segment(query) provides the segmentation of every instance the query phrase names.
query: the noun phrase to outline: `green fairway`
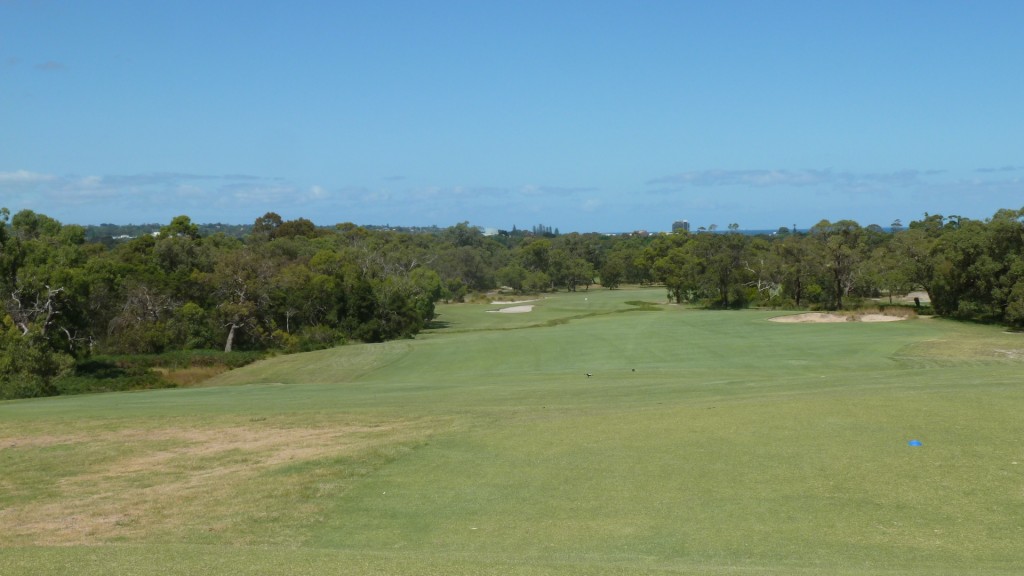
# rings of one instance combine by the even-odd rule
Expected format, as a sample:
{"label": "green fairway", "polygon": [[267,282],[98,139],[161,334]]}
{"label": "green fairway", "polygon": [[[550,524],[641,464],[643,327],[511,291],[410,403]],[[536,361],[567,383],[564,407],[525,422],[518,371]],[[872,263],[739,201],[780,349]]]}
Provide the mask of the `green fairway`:
{"label": "green fairway", "polygon": [[290,574],[827,574],[1024,574],[1024,335],[934,318],[882,323],[783,324],[767,320],[784,312],[699,310],[666,304],[661,288],[550,294],[524,313],[494,312],[516,304],[441,305],[437,325],[414,339],[278,357],[221,375],[201,388],[118,393],[0,403],[0,574]]}

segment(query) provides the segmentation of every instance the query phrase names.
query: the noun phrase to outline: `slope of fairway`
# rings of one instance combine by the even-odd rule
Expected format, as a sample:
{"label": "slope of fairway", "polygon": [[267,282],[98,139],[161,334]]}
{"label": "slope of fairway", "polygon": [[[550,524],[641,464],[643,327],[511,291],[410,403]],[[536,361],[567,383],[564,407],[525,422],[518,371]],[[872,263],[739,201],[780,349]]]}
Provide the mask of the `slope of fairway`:
{"label": "slope of fairway", "polygon": [[662,289],[548,295],[525,314],[491,314],[502,305],[442,305],[436,327],[412,340],[279,357],[220,376],[211,387],[0,403],[0,574],[961,574],[1018,574],[1024,571],[1024,390],[1024,335],[933,319],[889,323],[787,324],[768,322],[778,311],[713,312],[666,305]]}

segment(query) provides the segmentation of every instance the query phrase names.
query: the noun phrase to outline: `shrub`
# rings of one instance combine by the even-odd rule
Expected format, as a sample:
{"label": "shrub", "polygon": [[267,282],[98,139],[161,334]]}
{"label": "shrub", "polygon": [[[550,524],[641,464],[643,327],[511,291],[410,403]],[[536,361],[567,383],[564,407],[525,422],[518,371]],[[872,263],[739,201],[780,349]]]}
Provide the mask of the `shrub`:
{"label": "shrub", "polygon": [[325,349],[344,343],[345,339],[343,334],[326,326],[309,326],[303,328],[299,333],[299,347],[300,351],[309,351]]}
{"label": "shrub", "polygon": [[173,383],[166,381],[160,374],[142,366],[122,367],[111,361],[91,359],[77,364],[73,373],[55,381],[54,385],[58,394],[65,395],[87,393],[175,387]]}
{"label": "shrub", "polygon": [[249,351],[226,353],[215,350],[182,350],[158,354],[112,355],[95,356],[78,362],[69,373],[53,381],[49,394],[72,394],[176,387],[176,373],[184,371],[195,371],[199,373],[212,375],[221,371],[241,367],[264,357],[265,353]]}

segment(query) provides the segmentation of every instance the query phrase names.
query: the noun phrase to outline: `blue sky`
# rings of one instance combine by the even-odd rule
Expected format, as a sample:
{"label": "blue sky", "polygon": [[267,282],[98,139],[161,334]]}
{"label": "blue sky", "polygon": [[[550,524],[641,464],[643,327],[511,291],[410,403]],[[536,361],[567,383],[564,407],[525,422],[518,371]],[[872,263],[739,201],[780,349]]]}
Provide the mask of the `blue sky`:
{"label": "blue sky", "polygon": [[506,229],[543,223],[567,231],[669,230],[673,220],[764,230],[847,218],[866,224],[918,220],[926,212],[986,219],[998,209],[1024,207],[1024,2],[871,1],[476,1],[192,2],[0,0],[0,207],[35,210],[67,223],[165,223],[182,213],[199,222],[249,223],[269,211],[326,225],[340,223],[449,226],[459,222]]}

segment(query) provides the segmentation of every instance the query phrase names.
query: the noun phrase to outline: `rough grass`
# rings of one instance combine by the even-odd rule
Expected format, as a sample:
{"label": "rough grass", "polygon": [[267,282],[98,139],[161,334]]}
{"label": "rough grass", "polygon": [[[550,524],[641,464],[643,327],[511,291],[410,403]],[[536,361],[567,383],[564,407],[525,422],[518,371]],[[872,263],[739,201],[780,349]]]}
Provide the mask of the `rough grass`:
{"label": "rough grass", "polygon": [[225,366],[196,366],[192,367],[178,369],[156,368],[152,369],[161,375],[162,379],[177,387],[186,387],[199,385],[213,377],[226,372],[229,368]]}
{"label": "rough grass", "polygon": [[194,386],[228,370],[249,364],[264,356],[261,352],[235,352],[227,354],[210,350],[190,350],[155,354],[123,355],[112,356],[106,355],[92,357],[77,364],[74,373],[58,379],[54,384],[60,395]]}
{"label": "rough grass", "polygon": [[936,320],[874,324],[788,325],[769,322],[772,311],[709,312],[662,304],[665,293],[655,290],[594,291],[548,297],[527,314],[486,314],[487,304],[439,306],[443,326],[412,341],[342,348],[267,360],[216,377],[209,387],[0,403],[0,573],[5,574],[789,574],[1018,574],[1024,571],[1024,423],[1023,336],[988,327]]}
{"label": "rough grass", "polygon": [[[317,498],[346,491],[352,481],[426,440],[431,428],[423,422],[329,423],[303,423],[274,418],[254,418],[230,425],[177,418],[156,427],[118,424],[113,427],[57,434],[4,435],[3,457],[8,472],[4,475],[5,503],[19,503],[0,509],[6,544],[81,545],[140,542],[159,540],[238,544],[296,544],[299,534],[285,527],[304,523],[318,513]],[[297,499],[311,500],[296,508]]]}

